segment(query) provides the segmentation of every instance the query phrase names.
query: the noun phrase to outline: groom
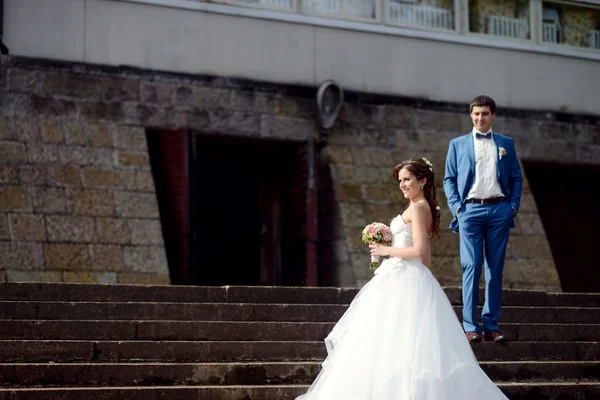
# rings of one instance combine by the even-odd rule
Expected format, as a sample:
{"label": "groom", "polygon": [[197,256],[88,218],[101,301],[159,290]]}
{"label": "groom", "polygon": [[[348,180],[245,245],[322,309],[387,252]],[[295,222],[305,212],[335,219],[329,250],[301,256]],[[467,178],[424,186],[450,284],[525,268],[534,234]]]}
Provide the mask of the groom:
{"label": "groom", "polygon": [[494,132],[491,126],[495,116],[496,106],[494,100],[487,96],[478,96],[470,103],[470,115],[474,126],[472,131],[451,141],[449,145],[446,161],[446,169],[443,184],[449,207],[454,217],[450,225],[451,230],[460,234],[460,253],[463,275],[462,289],[463,303],[463,325],[468,341],[478,341],[482,339],[479,323],[476,318],[479,292],[478,288],[483,265],[485,260],[485,300],[482,313],[484,340],[496,342],[504,340],[505,336],[499,333],[497,321],[500,315],[502,288],[502,275],[506,249],[510,228],[514,227],[514,219],[519,208],[522,185],[521,171],[512,139]]}

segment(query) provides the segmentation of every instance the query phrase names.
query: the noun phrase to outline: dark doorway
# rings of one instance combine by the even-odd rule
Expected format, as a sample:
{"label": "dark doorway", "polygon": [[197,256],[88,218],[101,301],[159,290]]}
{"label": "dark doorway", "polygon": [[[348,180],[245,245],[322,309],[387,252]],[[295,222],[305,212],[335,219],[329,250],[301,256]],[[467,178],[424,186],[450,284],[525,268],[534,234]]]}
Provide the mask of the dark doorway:
{"label": "dark doorway", "polygon": [[523,165],[548,239],[563,291],[568,292],[600,292],[600,269],[598,269],[595,255],[598,235],[596,231],[600,218],[600,209],[597,205],[597,191],[595,186],[600,180],[600,168],[594,166],[570,165],[525,161]]}
{"label": "dark doorway", "polygon": [[184,129],[169,131],[148,131],[147,135],[151,166],[155,184],[172,284],[215,285],[317,285],[318,241],[316,178],[314,152],[316,148],[313,142],[284,142],[253,139],[229,138],[197,134]]}

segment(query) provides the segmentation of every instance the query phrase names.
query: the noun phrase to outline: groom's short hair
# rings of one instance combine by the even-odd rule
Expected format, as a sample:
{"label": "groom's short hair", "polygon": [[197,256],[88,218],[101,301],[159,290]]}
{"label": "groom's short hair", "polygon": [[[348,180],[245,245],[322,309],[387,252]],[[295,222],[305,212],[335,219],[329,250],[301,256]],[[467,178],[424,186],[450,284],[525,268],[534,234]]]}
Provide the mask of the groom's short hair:
{"label": "groom's short hair", "polygon": [[470,106],[469,113],[471,113],[473,109],[473,107],[478,106],[487,106],[489,107],[492,114],[495,114],[496,110],[496,103],[491,97],[483,95],[480,95],[476,97],[471,101]]}

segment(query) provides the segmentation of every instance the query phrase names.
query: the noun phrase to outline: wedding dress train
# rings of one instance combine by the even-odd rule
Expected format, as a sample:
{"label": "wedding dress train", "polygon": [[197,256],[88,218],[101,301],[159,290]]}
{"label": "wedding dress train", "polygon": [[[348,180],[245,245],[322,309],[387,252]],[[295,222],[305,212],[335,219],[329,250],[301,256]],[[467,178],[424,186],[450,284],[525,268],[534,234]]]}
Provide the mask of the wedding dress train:
{"label": "wedding dress train", "polygon": [[[328,354],[320,373],[306,394],[296,400],[461,400],[470,399],[493,400],[507,400],[505,396],[480,368],[454,311],[445,293],[428,268],[423,265],[420,260],[404,260],[396,258],[389,258],[381,263],[374,276],[359,292],[345,313],[325,340]],[[390,225],[394,237],[392,245],[396,247],[412,247],[412,227],[404,222],[399,214]]]}

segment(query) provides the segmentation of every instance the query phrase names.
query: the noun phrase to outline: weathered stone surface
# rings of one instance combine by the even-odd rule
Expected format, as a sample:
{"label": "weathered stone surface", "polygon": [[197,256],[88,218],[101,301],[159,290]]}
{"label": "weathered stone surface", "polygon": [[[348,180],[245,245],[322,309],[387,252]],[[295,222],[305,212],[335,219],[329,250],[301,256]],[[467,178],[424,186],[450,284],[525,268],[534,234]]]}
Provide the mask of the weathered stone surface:
{"label": "weathered stone surface", "polygon": [[285,115],[297,117],[301,117],[307,119],[313,119],[316,113],[315,107],[315,103],[313,99],[280,95],[276,95],[274,98],[272,112],[276,115]]}
{"label": "weathered stone surface", "polygon": [[6,240],[10,239],[10,232],[9,227],[8,218],[7,214],[1,213],[0,214],[0,240]]}
{"label": "weathered stone surface", "polygon": [[59,148],[60,161],[64,164],[83,166],[112,167],[114,163],[113,158],[113,152],[111,149],[76,146],[64,146]]}
{"label": "weathered stone surface", "polygon": [[169,276],[165,274],[161,275],[154,274],[134,273],[128,273],[122,272],[118,274],[118,283],[123,284],[153,285],[166,285],[170,284],[170,280]]}
{"label": "weathered stone surface", "polygon": [[131,233],[131,243],[137,245],[163,245],[163,239],[160,220],[141,220],[133,219],[128,221],[129,226]]}
{"label": "weathered stone surface", "polygon": [[33,163],[46,164],[53,164],[58,162],[59,158],[59,149],[58,145],[48,144],[28,143],[27,146],[28,156],[29,162]]}
{"label": "weathered stone surface", "polygon": [[149,192],[155,192],[155,187],[153,177],[151,171],[136,171],[135,176],[135,187],[138,191]]}
{"label": "weathered stone surface", "polygon": [[15,123],[14,119],[6,117],[0,117],[0,140],[12,140],[16,139],[15,128]]}
{"label": "weathered stone surface", "polygon": [[[274,116],[264,114],[260,120],[255,120],[253,115],[248,116],[238,122],[242,123],[245,121],[252,124],[249,129],[244,132],[253,135],[259,131],[262,138],[269,138],[296,141],[302,141],[306,140],[310,137],[316,137],[318,130],[315,122],[303,118],[299,118],[283,116]],[[258,129],[257,123],[261,124]],[[239,131],[240,127],[235,130]]]}
{"label": "weathered stone surface", "polygon": [[37,93],[40,91],[44,75],[44,71],[30,69],[18,68],[12,68],[8,70],[7,83],[7,89],[10,91],[22,92]]}
{"label": "weathered stone surface", "polygon": [[2,186],[0,189],[0,211],[26,211],[31,209],[31,206],[29,198],[29,193],[26,187],[16,186]]}
{"label": "weathered stone surface", "polygon": [[94,99],[100,97],[102,88],[99,79],[82,74],[64,73],[46,73],[42,82],[41,93],[52,96],[60,95],[64,96],[84,99],[89,98]]}
{"label": "weathered stone surface", "polygon": [[121,217],[144,218],[158,218],[159,216],[157,200],[154,194],[132,192],[118,191],[115,195],[117,215]]}
{"label": "weathered stone surface", "polygon": [[64,188],[44,188],[36,187],[33,192],[33,208],[36,213],[59,214],[63,214],[67,212],[66,193]]}
{"label": "weathered stone surface", "polygon": [[112,192],[105,190],[70,189],[68,189],[67,199],[68,203],[68,209],[70,213],[77,215],[108,216],[115,214],[115,207]]}
{"label": "weathered stone surface", "polygon": [[10,282],[62,282],[62,273],[58,271],[32,271],[13,269],[9,269],[11,270],[6,271],[7,275],[7,281]]}
{"label": "weathered stone surface", "polygon": [[46,220],[48,235],[48,240],[54,242],[92,242],[96,240],[95,223],[94,218],[90,217],[60,216],[47,216]]}
{"label": "weathered stone surface", "polygon": [[578,145],[576,149],[576,161],[583,163],[590,163],[595,164],[600,158],[600,145]]}
{"label": "weathered stone surface", "polygon": [[141,84],[139,79],[131,78],[110,77],[101,78],[101,82],[103,91],[104,99],[109,102],[120,101],[140,101],[140,86]]}
{"label": "weathered stone surface", "polygon": [[86,145],[88,142],[87,130],[84,124],[78,121],[66,121],[63,123],[63,127],[65,139],[65,143],[69,145]]}
{"label": "weathered stone surface", "polygon": [[327,146],[325,150],[326,152],[329,163],[334,164],[353,164],[352,152],[347,147],[335,146]]}
{"label": "weathered stone surface", "polygon": [[371,161],[369,149],[364,147],[351,147],[350,149],[355,166],[359,168],[366,165],[370,165]]}
{"label": "weathered stone surface", "polygon": [[163,105],[169,105],[173,103],[175,89],[175,85],[165,83],[149,82],[141,82],[141,101],[147,103],[157,103]]}
{"label": "weathered stone surface", "polygon": [[8,215],[11,237],[12,241],[42,241],[46,240],[46,230],[43,215],[23,214],[12,214]]}
{"label": "weathered stone surface", "polygon": [[4,185],[8,184],[9,185],[19,184],[19,178],[18,167],[11,165],[0,165],[0,184]]}
{"label": "weathered stone surface", "polygon": [[90,245],[90,251],[92,267],[92,270],[97,271],[123,271],[125,268],[121,251],[121,247],[117,246],[94,245]]}
{"label": "weathered stone surface", "polygon": [[161,127],[165,125],[167,120],[167,111],[163,108],[148,104],[128,103],[123,103],[123,109],[124,115],[122,119],[123,123],[134,125],[138,125],[150,127]]}
{"label": "weathered stone surface", "polygon": [[90,145],[96,147],[112,147],[113,144],[111,131],[108,125],[101,124],[91,124],[87,126],[87,130],[88,140]]}
{"label": "weathered stone surface", "polygon": [[525,257],[532,260],[539,260],[550,261],[552,260],[552,256],[548,241],[545,236],[522,236],[510,235],[507,250],[507,256],[514,258],[521,258]]}
{"label": "weathered stone surface", "polygon": [[42,140],[46,142],[57,143],[61,143],[64,141],[62,127],[60,121],[54,120],[43,120],[41,126]]}
{"label": "weathered stone surface", "polygon": [[63,186],[81,186],[81,181],[80,168],[73,166],[66,165],[64,166],[57,166],[55,169],[57,184]]}
{"label": "weathered stone surface", "polygon": [[122,170],[120,171],[121,179],[121,184],[124,189],[132,191],[136,191],[137,190],[136,179],[136,171],[132,169],[128,169],[130,170]]}
{"label": "weathered stone surface", "polygon": [[361,185],[351,184],[340,184],[338,187],[337,197],[339,201],[350,202],[362,202],[362,189]]}
{"label": "weathered stone surface", "polygon": [[390,185],[362,185],[363,197],[364,202],[373,202],[388,203],[392,202],[396,204],[403,199],[401,192],[397,188]]}
{"label": "weathered stone surface", "polygon": [[344,226],[351,227],[357,227],[364,228],[367,224],[364,214],[363,208],[363,204],[349,203],[344,203],[340,202],[341,219]]}
{"label": "weathered stone surface", "polygon": [[30,185],[51,186],[55,184],[56,180],[53,167],[38,165],[34,165],[32,166],[26,165],[19,167],[18,175],[20,183],[24,185]]}
{"label": "weathered stone surface", "polygon": [[127,220],[114,218],[96,218],[96,225],[98,237],[98,241],[101,243],[122,244],[131,244],[131,232]]}
{"label": "weathered stone surface", "polygon": [[45,260],[46,268],[57,270],[67,270],[74,271],[89,270],[91,267],[88,246],[83,244],[46,244],[44,246]]}
{"label": "weathered stone surface", "polygon": [[113,122],[120,121],[124,118],[124,111],[121,103],[115,102],[108,103],[95,101],[81,102],[79,106],[81,116],[85,119],[92,120],[105,120]]}
{"label": "weathered stone surface", "polygon": [[407,130],[414,130],[416,127],[415,109],[403,106],[389,105],[384,106],[384,122],[386,126],[393,127],[398,127]]}
{"label": "weathered stone surface", "polygon": [[447,285],[451,286],[462,285],[462,268],[460,262],[460,258],[456,256],[432,256],[432,260],[430,270],[440,283],[443,286]]}
{"label": "weathered stone surface", "polygon": [[144,129],[140,128],[136,128],[127,126],[120,126],[113,130],[113,141],[115,148],[122,149],[130,150],[147,151],[147,146],[146,135]]}
{"label": "weathered stone surface", "polygon": [[127,247],[123,248],[123,258],[128,272],[133,272],[154,273],[166,275],[168,274],[168,268],[164,248],[160,247],[143,247]]}
{"label": "weathered stone surface", "polygon": [[381,105],[374,106],[370,104],[345,103],[342,108],[340,115],[340,119],[342,119],[346,122],[359,125],[381,125],[385,118],[385,106]]}
{"label": "weathered stone surface", "polygon": [[8,270],[12,269],[25,270],[34,270],[41,269],[44,265],[44,256],[42,244],[36,243],[27,243],[12,241],[14,242],[0,242],[0,269]]}
{"label": "weathered stone surface", "polygon": [[39,116],[43,118],[51,118],[55,117],[64,118],[76,118],[78,115],[77,104],[73,101],[65,99],[49,97],[41,97],[33,94],[30,99],[31,114]]}
{"label": "weathered stone surface", "polygon": [[10,163],[27,162],[28,159],[26,147],[23,143],[8,141],[0,141],[0,159],[3,162]]}
{"label": "weathered stone surface", "polygon": [[62,273],[64,283],[65,282],[94,284],[95,283],[108,284],[112,284],[117,283],[117,274],[114,272],[74,272],[66,271]]}
{"label": "weathered stone surface", "polygon": [[83,182],[84,187],[93,187],[97,188],[114,187],[122,187],[121,176],[120,171],[110,170],[88,169],[82,170]]}
{"label": "weathered stone surface", "polygon": [[122,151],[118,151],[118,159],[121,166],[126,167],[145,167],[149,166],[149,161],[147,152],[138,152]]}

